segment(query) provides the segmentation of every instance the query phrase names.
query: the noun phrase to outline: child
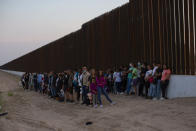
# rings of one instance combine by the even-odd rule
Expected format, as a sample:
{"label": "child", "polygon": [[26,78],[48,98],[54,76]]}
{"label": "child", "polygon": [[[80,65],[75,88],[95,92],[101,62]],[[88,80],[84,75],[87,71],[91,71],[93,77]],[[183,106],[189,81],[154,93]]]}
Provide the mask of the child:
{"label": "child", "polygon": [[97,93],[96,80],[94,79],[92,79],[92,83],[90,84],[90,88],[93,99],[93,105],[96,109],[97,107]]}

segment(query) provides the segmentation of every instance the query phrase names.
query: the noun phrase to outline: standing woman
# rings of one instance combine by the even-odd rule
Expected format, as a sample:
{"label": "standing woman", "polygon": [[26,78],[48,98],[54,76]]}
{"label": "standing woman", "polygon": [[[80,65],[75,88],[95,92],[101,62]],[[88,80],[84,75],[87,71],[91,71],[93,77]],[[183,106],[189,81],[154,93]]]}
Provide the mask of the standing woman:
{"label": "standing woman", "polygon": [[93,67],[93,69],[91,69],[89,78],[90,84],[92,83],[92,79],[96,79],[96,71]]}
{"label": "standing woman", "polygon": [[29,73],[29,89],[32,90],[33,90],[33,85],[34,87],[33,82],[33,74],[31,73]]}
{"label": "standing woman", "polygon": [[80,102],[80,95],[82,87],[82,70],[80,68],[78,78],[78,83],[77,96],[77,101]]}
{"label": "standing woman", "polygon": [[122,78],[121,77],[122,75],[120,74],[122,74],[120,69],[117,69],[116,73],[115,71],[113,75],[113,76],[115,83],[114,82],[115,85],[113,86],[117,87],[115,89],[117,90],[117,94],[120,94],[122,92],[121,87]]}
{"label": "standing woman", "polygon": [[68,80],[68,97],[71,103],[75,102],[74,101],[73,94],[73,76],[74,78],[73,73],[70,69],[68,72],[68,77],[69,75]]}
{"label": "standing woman", "polygon": [[26,73],[25,76],[24,81],[25,79],[25,89],[28,89],[29,85],[29,73]]}
{"label": "standing woman", "polygon": [[101,98],[101,94],[103,93],[108,101],[112,104],[110,105],[116,104],[113,102],[112,101],[109,97],[105,89],[104,90],[105,83],[106,85],[106,80],[104,78],[103,71],[101,70],[100,69],[97,78],[96,76],[96,80],[98,95],[98,100],[101,108],[102,107],[103,107]]}
{"label": "standing woman", "polygon": [[77,100],[78,103],[80,99],[80,93],[79,80],[79,72],[81,72],[76,70],[78,69],[75,70],[73,76],[74,74],[73,79],[74,94],[75,98],[73,99]]}
{"label": "standing woman", "polygon": [[138,70],[136,66],[136,64],[133,64],[132,76],[133,80],[133,87],[135,94],[136,96],[137,94],[137,89],[138,75]]}
{"label": "standing woman", "polygon": [[171,71],[167,65],[163,65],[163,71],[161,79],[161,84],[162,96],[161,100],[163,100],[167,98],[166,91],[169,84],[170,77],[171,75]]}
{"label": "standing woman", "polygon": [[150,87],[150,77],[152,76],[153,70],[152,72],[152,67],[153,66],[149,65],[147,66],[148,70],[145,75],[145,95],[147,99],[148,97],[148,91]]}

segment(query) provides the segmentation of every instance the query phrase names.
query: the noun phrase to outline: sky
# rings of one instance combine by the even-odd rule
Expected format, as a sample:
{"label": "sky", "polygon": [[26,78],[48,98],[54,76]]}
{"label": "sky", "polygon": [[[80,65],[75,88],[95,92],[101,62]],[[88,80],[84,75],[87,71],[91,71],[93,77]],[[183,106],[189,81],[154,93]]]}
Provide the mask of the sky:
{"label": "sky", "polygon": [[82,24],[98,16],[124,4],[130,0],[0,0],[0,66],[25,54],[66,35],[79,29],[80,29]]}

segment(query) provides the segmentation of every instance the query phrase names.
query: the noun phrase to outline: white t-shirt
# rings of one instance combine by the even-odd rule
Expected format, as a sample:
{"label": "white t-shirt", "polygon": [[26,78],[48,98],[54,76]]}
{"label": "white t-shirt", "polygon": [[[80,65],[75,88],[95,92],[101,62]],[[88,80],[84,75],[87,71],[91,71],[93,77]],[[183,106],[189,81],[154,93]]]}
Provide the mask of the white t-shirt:
{"label": "white t-shirt", "polygon": [[81,86],[82,86],[82,74],[80,75],[78,75],[78,85]]}
{"label": "white t-shirt", "polygon": [[152,70],[148,70],[145,75],[145,78],[148,78],[151,74],[152,76],[153,71]]}
{"label": "white t-shirt", "polygon": [[113,77],[115,80],[115,82],[121,82],[122,81],[121,78],[121,72],[114,72]]}
{"label": "white t-shirt", "polygon": [[153,70],[152,76],[153,74],[153,77],[155,73],[158,68],[158,66],[155,66]]}

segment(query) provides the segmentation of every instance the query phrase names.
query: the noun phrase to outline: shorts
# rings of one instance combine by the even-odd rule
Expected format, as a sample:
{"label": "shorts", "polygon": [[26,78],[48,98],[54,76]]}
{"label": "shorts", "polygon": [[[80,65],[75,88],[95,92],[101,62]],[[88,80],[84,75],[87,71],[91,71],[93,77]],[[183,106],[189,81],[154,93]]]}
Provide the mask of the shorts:
{"label": "shorts", "polygon": [[138,82],[138,81],[137,77],[136,79],[133,79],[133,86],[136,86]]}
{"label": "shorts", "polygon": [[65,93],[66,92],[68,88],[67,84],[66,86],[65,84],[63,89]]}
{"label": "shorts", "polygon": [[68,87],[66,91],[71,94],[73,94],[73,85],[72,87]]}

